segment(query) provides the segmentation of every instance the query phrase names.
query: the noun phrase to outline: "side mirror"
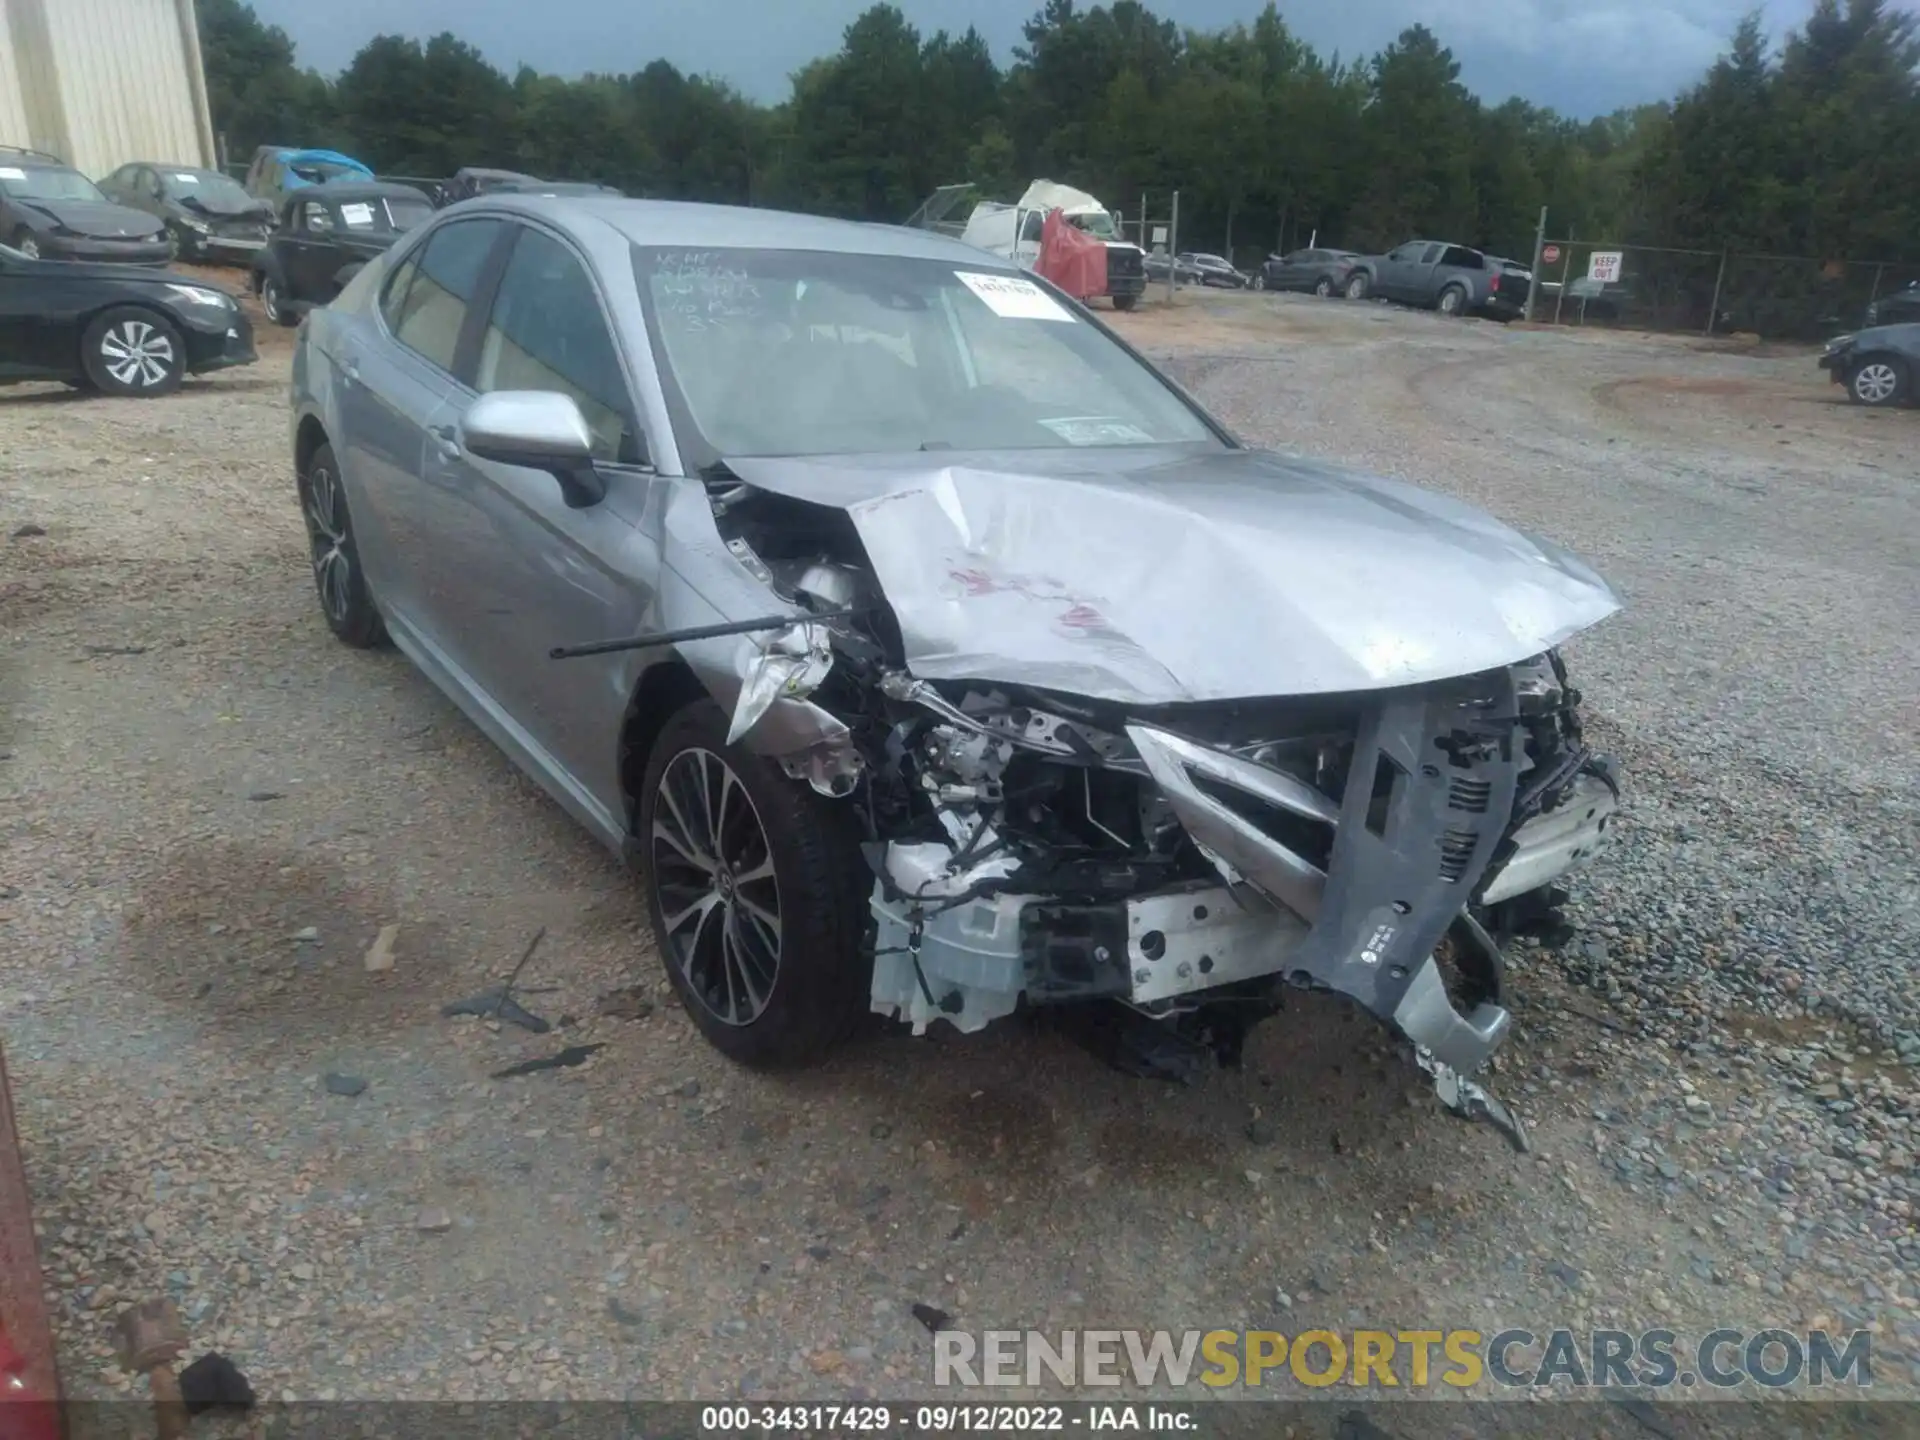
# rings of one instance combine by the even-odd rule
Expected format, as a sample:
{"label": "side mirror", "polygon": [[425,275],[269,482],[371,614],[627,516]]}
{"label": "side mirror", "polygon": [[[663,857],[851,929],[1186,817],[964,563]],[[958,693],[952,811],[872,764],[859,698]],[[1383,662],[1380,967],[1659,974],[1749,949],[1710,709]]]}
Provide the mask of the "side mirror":
{"label": "side mirror", "polygon": [[568,507],[588,508],[606,498],[606,484],[593,465],[591,432],[577,403],[568,395],[544,391],[499,391],[482,396],[467,410],[460,423],[460,443],[471,455],[497,463],[546,471],[557,480]]}

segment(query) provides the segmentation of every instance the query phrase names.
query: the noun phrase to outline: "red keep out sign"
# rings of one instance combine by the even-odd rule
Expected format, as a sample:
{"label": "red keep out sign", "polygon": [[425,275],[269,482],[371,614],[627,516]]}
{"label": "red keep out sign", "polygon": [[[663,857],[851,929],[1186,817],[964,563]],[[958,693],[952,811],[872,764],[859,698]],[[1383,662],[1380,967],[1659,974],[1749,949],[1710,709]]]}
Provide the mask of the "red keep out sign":
{"label": "red keep out sign", "polygon": [[1558,262],[1561,256],[1560,246],[1550,244],[1545,246],[1542,252],[1542,259],[1544,264],[1552,264]]}

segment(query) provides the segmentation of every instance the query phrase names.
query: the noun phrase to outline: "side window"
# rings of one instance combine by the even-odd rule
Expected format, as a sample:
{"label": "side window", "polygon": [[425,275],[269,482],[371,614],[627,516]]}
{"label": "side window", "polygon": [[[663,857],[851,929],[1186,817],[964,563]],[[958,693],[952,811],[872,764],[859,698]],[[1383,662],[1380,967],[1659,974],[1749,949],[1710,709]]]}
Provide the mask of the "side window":
{"label": "side window", "polygon": [[399,320],[410,283],[418,269],[418,250],[398,265],[386,282],[379,304],[380,311],[389,328],[397,331]]}
{"label": "side window", "polygon": [[1420,258],[1420,263],[1429,265],[1437,263],[1445,247],[1438,243],[1427,245],[1425,252]]}
{"label": "side window", "polygon": [[303,203],[300,209],[300,229],[316,235],[325,235],[334,229],[332,217],[326,205],[322,202],[310,200]]}
{"label": "side window", "polygon": [[481,394],[511,389],[565,393],[578,403],[593,434],[596,459],[634,464],[642,458],[628,390],[615,345],[593,285],[580,260],[568,248],[542,231],[521,227],[502,277],[484,333],[475,384]]}
{"label": "side window", "polygon": [[1028,211],[1022,223],[1021,236],[1022,241],[1040,241],[1043,237],[1045,217],[1040,211]]}
{"label": "side window", "polygon": [[1449,266],[1461,268],[1476,269],[1484,268],[1481,257],[1478,253],[1463,247],[1453,246],[1446,249],[1442,262]]}
{"label": "side window", "polygon": [[1391,261],[1399,263],[1407,263],[1415,260],[1421,247],[1416,243],[1411,243],[1397,248],[1388,254],[1386,258]]}
{"label": "side window", "polygon": [[429,236],[419,256],[418,265],[391,320],[396,339],[434,364],[451,373],[467,309],[501,222],[489,220],[469,220],[446,225]]}

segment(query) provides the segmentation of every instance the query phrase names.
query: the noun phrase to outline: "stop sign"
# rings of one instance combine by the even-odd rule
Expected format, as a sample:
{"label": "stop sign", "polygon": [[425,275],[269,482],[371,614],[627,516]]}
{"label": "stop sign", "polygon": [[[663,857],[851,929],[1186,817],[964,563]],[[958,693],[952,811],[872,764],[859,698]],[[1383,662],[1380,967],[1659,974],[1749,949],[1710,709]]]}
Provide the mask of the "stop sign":
{"label": "stop sign", "polygon": [[1543,248],[1542,255],[1543,263],[1550,264],[1555,263],[1560,259],[1561,251],[1557,245],[1548,245]]}

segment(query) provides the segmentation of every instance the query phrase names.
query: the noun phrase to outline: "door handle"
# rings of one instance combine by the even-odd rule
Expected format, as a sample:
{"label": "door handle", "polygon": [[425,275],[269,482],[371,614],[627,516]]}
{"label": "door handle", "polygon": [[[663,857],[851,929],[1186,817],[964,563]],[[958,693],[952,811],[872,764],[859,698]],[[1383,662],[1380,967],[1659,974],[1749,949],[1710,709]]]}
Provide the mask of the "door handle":
{"label": "door handle", "polygon": [[429,427],[429,434],[432,438],[435,451],[442,460],[452,461],[460,459],[463,452],[458,440],[456,427],[450,425]]}

